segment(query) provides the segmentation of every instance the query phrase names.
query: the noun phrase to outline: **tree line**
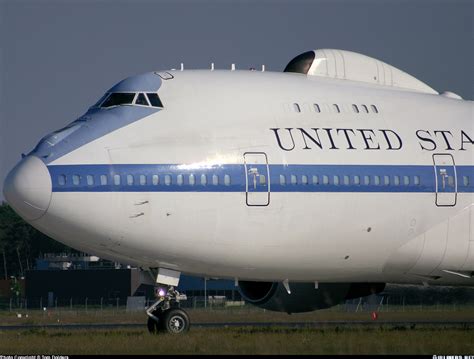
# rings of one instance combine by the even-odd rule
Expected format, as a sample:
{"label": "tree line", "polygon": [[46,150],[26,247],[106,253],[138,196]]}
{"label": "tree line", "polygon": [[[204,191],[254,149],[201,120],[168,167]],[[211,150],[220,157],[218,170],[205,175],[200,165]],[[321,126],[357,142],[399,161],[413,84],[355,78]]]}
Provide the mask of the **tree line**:
{"label": "tree line", "polygon": [[54,240],[35,229],[16,214],[7,203],[1,202],[0,207],[0,279],[7,279],[11,276],[19,277],[24,276],[27,270],[33,269],[35,263],[35,259],[45,253],[72,252],[76,251]]}

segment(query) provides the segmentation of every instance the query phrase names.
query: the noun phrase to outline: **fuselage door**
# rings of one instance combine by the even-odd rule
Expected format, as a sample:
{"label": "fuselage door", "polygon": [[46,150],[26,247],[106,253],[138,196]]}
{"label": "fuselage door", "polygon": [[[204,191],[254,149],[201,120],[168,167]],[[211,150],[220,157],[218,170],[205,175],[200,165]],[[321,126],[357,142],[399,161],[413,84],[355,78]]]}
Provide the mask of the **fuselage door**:
{"label": "fuselage door", "polygon": [[268,161],[265,153],[254,153],[248,152],[244,154],[244,158],[246,177],[246,204],[249,206],[268,206],[270,199],[270,182]]}
{"label": "fuselage door", "polygon": [[455,164],[453,156],[449,154],[434,154],[433,156],[435,176],[436,196],[436,206],[455,206],[457,197],[457,177]]}

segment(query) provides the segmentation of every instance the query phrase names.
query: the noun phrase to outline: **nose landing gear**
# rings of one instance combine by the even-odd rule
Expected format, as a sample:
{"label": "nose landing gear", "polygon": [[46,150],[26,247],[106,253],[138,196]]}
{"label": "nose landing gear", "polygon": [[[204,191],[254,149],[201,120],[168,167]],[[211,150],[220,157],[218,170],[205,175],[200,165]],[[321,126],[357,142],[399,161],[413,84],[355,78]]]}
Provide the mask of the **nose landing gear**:
{"label": "nose landing gear", "polygon": [[164,328],[168,333],[177,334],[183,333],[189,331],[190,323],[189,318],[187,314],[184,310],[180,309],[173,309],[166,312],[163,318],[163,322]]}
{"label": "nose landing gear", "polygon": [[157,296],[158,300],[146,310],[148,316],[147,327],[150,333],[155,334],[162,332],[167,332],[171,334],[181,334],[187,332],[190,327],[190,322],[188,314],[184,310],[179,307],[179,301],[187,299],[186,295],[180,293],[172,286],[165,288],[162,287],[158,289]]}

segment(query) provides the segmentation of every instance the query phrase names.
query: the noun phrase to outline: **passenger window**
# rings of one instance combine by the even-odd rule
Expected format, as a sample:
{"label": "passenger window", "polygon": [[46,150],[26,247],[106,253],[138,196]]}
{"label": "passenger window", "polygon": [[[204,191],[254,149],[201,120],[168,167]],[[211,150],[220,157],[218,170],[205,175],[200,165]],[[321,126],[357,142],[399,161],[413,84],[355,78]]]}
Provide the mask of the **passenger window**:
{"label": "passenger window", "polygon": [[400,184],[400,177],[396,175],[393,177],[393,182],[395,186],[399,186]]}
{"label": "passenger window", "polygon": [[195,178],[194,174],[190,174],[189,177],[189,185],[194,186],[195,184]]}
{"label": "passenger window", "polygon": [[64,175],[59,175],[58,178],[58,183],[60,186],[64,186],[66,183],[66,176]]}
{"label": "passenger window", "polygon": [[169,175],[165,175],[164,178],[164,184],[167,186],[171,185],[172,181],[171,175],[167,174]]}
{"label": "passenger window", "polygon": [[226,174],[224,177],[224,183],[227,187],[228,186],[231,184],[231,180],[230,175]]}
{"label": "passenger window", "polygon": [[364,183],[365,185],[369,185],[370,183],[370,176],[366,175],[365,177],[364,175]]}
{"label": "passenger window", "polygon": [[301,109],[298,103],[294,103],[293,106],[294,111],[298,113],[302,112],[301,111]]}
{"label": "passenger window", "polygon": [[469,177],[467,176],[463,176],[463,185],[465,186],[469,186]]}
{"label": "passenger window", "polygon": [[366,114],[367,113],[369,112],[367,106],[365,105],[361,105],[361,106]]}
{"label": "passenger window", "polygon": [[360,177],[357,175],[356,174],[353,178],[354,184],[356,185],[360,185]]}
{"label": "passenger window", "polygon": [[328,185],[329,183],[329,177],[327,175],[323,175],[323,183],[324,185]]}
{"label": "passenger window", "polygon": [[127,186],[128,184],[130,186],[134,184],[134,179],[133,175],[129,175],[131,174],[127,175],[126,180],[127,178]]}
{"label": "passenger window", "polygon": [[201,177],[201,185],[207,185],[207,176],[204,174],[202,174]]}
{"label": "passenger window", "polygon": [[338,105],[337,104],[333,104],[333,109],[334,107],[335,112],[340,113],[340,109]]}
{"label": "passenger window", "polygon": [[73,182],[73,184],[77,186],[78,185],[80,184],[80,176],[78,175],[74,175],[72,176]]}
{"label": "passenger window", "polygon": [[308,183],[308,179],[307,175],[302,175],[301,180],[302,184],[307,185]]}
{"label": "passenger window", "polygon": [[380,185],[380,177],[376,175],[375,177],[374,175],[374,184],[376,185]]}
{"label": "passenger window", "polygon": [[321,111],[320,106],[317,104],[313,104],[314,109],[316,113],[320,113]]}
{"label": "passenger window", "polygon": [[355,113],[359,113],[359,110],[356,104],[352,104],[352,108]]}
{"label": "passenger window", "polygon": [[121,183],[121,179],[120,175],[116,174],[113,178],[114,178],[114,185],[119,186]]}
{"label": "passenger window", "polygon": [[139,177],[139,181],[140,185],[144,186],[145,184],[146,186],[146,176],[144,175],[140,175]]}
{"label": "passenger window", "polygon": [[259,176],[259,184],[262,185],[266,185],[266,176],[261,174]]}
{"label": "passenger window", "polygon": [[452,176],[448,176],[448,186],[453,187],[454,187],[454,177]]}
{"label": "passenger window", "polygon": [[297,179],[296,175],[291,175],[291,183],[292,185],[296,185],[297,183]]}
{"label": "passenger window", "polygon": [[313,175],[312,177],[312,181],[313,185],[315,185],[319,184],[319,177],[317,175]]}
{"label": "passenger window", "polygon": [[143,93],[139,93],[135,102],[135,104],[140,105],[149,106],[149,104],[144,94]]}
{"label": "passenger window", "polygon": [[410,181],[409,176],[405,176],[403,177],[404,181],[404,185],[409,185],[410,183]]}
{"label": "passenger window", "polygon": [[89,186],[93,186],[94,184],[94,179],[92,175],[87,175],[86,177],[87,185]]}
{"label": "passenger window", "polygon": [[371,108],[374,113],[378,113],[378,110],[376,106],[375,105],[371,105]]}
{"label": "passenger window", "polygon": [[420,180],[419,176],[414,176],[414,184],[416,185],[420,185]]}
{"label": "passenger window", "polygon": [[155,186],[159,184],[159,176],[157,175],[153,175],[152,178],[152,184]]}
{"label": "passenger window", "polygon": [[214,174],[212,177],[212,181],[213,185],[217,185],[219,184],[219,180],[218,175]]}
{"label": "passenger window", "polygon": [[162,108],[164,107],[159,97],[156,93],[147,93],[147,98],[148,96],[149,101],[153,107],[158,107]]}
{"label": "passenger window", "polygon": [[384,185],[388,186],[389,184],[390,186],[390,177],[388,176],[384,176]]}
{"label": "passenger window", "polygon": [[284,186],[285,184],[286,186],[286,179],[285,175],[280,175],[279,177],[280,181],[280,185]]}
{"label": "passenger window", "polygon": [[345,185],[349,185],[350,183],[349,176],[345,175],[344,174],[343,180],[343,184]]}
{"label": "passenger window", "polygon": [[339,185],[339,176],[335,175],[334,177],[333,175],[333,184],[335,185]]}
{"label": "passenger window", "polygon": [[103,186],[107,185],[108,179],[106,175],[101,175],[100,178],[100,182],[102,186]]}
{"label": "passenger window", "polygon": [[183,185],[184,179],[183,180],[183,176],[184,175],[181,174],[177,175],[177,185],[179,185],[179,186]]}

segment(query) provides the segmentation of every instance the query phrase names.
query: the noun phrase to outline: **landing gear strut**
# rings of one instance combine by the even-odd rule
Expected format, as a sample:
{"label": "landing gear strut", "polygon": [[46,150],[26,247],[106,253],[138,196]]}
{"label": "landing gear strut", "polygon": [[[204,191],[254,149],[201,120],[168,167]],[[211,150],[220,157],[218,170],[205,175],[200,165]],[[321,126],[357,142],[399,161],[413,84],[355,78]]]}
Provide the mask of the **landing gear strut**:
{"label": "landing gear strut", "polygon": [[179,306],[180,301],[187,299],[186,295],[180,293],[172,286],[163,286],[158,288],[156,295],[158,299],[155,303],[146,310],[148,316],[147,327],[150,333],[155,334],[162,332],[167,332],[171,334],[179,334],[187,332],[190,326],[190,322],[188,314],[182,309]]}

